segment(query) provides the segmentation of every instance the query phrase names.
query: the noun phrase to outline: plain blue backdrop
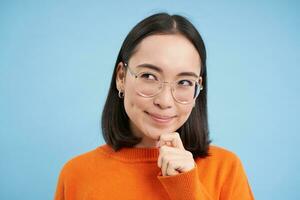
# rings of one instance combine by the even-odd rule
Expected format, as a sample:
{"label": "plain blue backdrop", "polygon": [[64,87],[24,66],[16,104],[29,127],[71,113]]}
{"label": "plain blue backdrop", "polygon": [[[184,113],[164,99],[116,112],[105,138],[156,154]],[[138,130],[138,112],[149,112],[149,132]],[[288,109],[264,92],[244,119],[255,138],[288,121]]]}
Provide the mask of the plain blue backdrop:
{"label": "plain blue backdrop", "polygon": [[214,144],[224,147],[236,153],[242,160],[256,199],[280,200],[284,199],[293,200],[300,199],[300,163],[298,146],[300,141],[299,131],[300,95],[300,65],[300,43],[299,34],[300,26],[299,1],[278,1],[274,0],[250,1],[145,1],[1,1],[0,6],[0,158],[0,200],[15,200],[52,199],[55,191],[58,175],[64,163],[75,156],[104,144],[99,123],[113,68],[120,46],[128,32],[137,22],[150,15],[162,11],[184,15],[192,21],[202,35],[207,47],[208,61],[208,101],[210,133]]}

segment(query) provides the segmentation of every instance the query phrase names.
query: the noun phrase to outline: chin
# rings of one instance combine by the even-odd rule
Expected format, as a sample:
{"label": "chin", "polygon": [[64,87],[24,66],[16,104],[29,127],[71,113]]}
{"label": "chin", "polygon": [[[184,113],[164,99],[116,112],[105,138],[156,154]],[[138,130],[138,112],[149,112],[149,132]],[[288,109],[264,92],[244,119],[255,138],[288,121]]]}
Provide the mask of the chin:
{"label": "chin", "polygon": [[144,135],[146,135],[150,138],[154,139],[155,140],[159,140],[160,136],[161,135],[165,133],[171,133],[175,131],[177,131],[169,128],[156,128],[152,127],[147,129],[146,129],[144,133],[147,133]]}
{"label": "chin", "polygon": [[153,131],[149,130],[146,130],[145,134],[143,134],[149,138],[156,140],[158,140],[160,136],[162,133],[160,130],[159,132],[157,131],[151,130]]}

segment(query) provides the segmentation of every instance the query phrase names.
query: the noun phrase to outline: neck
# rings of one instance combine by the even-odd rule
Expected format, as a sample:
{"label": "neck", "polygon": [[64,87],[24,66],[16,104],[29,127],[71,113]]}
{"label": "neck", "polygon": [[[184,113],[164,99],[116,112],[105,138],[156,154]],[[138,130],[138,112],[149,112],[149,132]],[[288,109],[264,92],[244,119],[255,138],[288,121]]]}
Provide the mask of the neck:
{"label": "neck", "polygon": [[144,136],[142,139],[142,141],[138,144],[134,146],[137,148],[152,148],[157,147],[157,145],[158,141],[156,140],[154,140],[150,138],[148,138]]}
{"label": "neck", "polygon": [[159,149],[157,148],[137,148],[127,147],[123,147],[117,151],[115,151],[112,147],[108,145],[104,145],[103,147],[98,148],[98,151],[103,152],[107,154],[112,158],[126,162],[145,162],[157,162],[157,161],[159,154]]}

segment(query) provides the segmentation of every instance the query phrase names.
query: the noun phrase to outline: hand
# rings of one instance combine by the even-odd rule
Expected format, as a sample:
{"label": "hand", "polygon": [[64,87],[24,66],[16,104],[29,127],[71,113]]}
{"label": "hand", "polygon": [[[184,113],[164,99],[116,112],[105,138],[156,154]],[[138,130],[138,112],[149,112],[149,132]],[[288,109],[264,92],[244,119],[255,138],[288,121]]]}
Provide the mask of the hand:
{"label": "hand", "polygon": [[175,132],[171,133],[162,134],[157,144],[157,148],[158,146],[159,148],[158,167],[161,168],[162,174],[164,176],[170,176],[178,174],[184,172],[186,172],[194,168],[195,164],[192,153],[186,150],[185,149],[181,140],[179,133]]}

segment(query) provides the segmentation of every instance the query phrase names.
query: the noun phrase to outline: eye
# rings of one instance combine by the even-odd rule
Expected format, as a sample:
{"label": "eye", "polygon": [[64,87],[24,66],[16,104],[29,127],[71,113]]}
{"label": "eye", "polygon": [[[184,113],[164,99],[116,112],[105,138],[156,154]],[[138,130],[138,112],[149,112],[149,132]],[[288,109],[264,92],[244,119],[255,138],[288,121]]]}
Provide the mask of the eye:
{"label": "eye", "polygon": [[154,75],[150,73],[143,73],[140,75],[140,79],[141,78],[145,80],[157,80],[157,77]]}
{"label": "eye", "polygon": [[194,82],[190,80],[180,80],[179,82],[178,80],[178,85],[181,86],[194,86]]}

